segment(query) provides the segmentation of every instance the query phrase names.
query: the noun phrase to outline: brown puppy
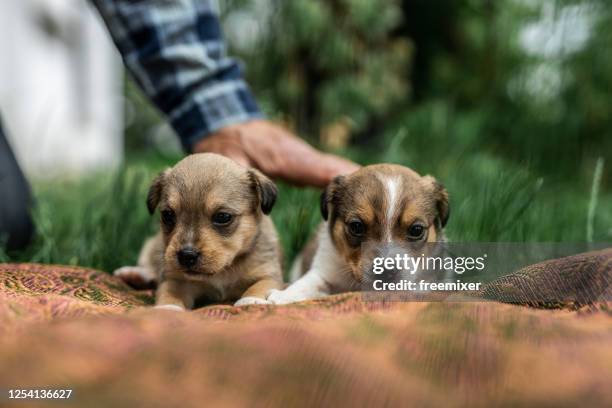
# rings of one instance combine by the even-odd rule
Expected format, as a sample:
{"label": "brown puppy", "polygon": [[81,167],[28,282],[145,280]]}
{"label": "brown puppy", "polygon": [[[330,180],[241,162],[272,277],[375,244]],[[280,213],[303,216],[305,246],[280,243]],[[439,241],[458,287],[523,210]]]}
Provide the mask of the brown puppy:
{"label": "brown puppy", "polygon": [[321,196],[321,210],[325,222],[292,268],[292,278],[300,278],[283,291],[277,290],[271,292],[267,300],[277,304],[289,303],[350,290],[359,290],[365,270],[372,260],[372,254],[364,244],[374,247],[397,243],[409,245],[419,251],[425,251],[425,243],[444,241],[443,229],[449,217],[448,193],[432,176],[421,176],[407,167],[389,164],[381,164],[363,167],[351,175],[336,177]]}
{"label": "brown puppy", "polygon": [[282,275],[277,234],[272,222],[268,216],[275,202],[277,190],[273,182],[256,170],[244,168],[233,161],[220,155],[203,153],[191,155],[182,160],[172,168],[161,173],[153,182],[147,198],[148,209],[152,214],[159,206],[161,217],[161,232],[146,242],[139,258],[139,266],[121,268],[114,273],[128,281],[157,281],[156,306],[180,310],[192,308],[196,300],[202,299],[207,302],[237,301],[236,305],[266,303],[265,299],[270,289],[282,288]]}

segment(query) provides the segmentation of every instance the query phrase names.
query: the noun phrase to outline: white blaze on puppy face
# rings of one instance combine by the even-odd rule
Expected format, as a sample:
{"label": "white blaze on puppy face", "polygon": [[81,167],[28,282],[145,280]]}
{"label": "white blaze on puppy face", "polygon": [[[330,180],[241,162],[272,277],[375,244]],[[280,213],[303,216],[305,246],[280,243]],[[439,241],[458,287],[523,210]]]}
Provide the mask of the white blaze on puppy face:
{"label": "white blaze on puppy face", "polygon": [[386,206],[385,211],[385,222],[383,226],[383,241],[392,242],[393,238],[392,230],[393,232],[394,221],[400,206],[401,184],[399,177],[395,176],[388,176],[377,174],[377,178],[383,183],[385,194],[385,198],[384,202]]}

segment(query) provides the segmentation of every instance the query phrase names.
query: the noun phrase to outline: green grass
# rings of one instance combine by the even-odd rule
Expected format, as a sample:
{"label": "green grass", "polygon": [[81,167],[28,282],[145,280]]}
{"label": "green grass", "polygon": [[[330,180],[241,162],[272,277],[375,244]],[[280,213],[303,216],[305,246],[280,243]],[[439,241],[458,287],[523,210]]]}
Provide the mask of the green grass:
{"label": "green grass", "polygon": [[[597,195],[592,194],[597,157],[583,157],[575,161],[559,161],[556,168],[532,158],[522,160],[513,157],[493,143],[484,143],[487,139],[472,117],[446,118],[440,123],[440,115],[434,108],[416,113],[409,119],[392,126],[388,134],[379,140],[378,147],[356,149],[344,153],[362,163],[393,162],[408,165],[423,174],[432,174],[448,188],[451,199],[451,218],[446,230],[452,241],[494,241],[585,242],[588,229],[594,241],[612,241],[612,194],[607,170],[612,163],[607,157],[598,182]],[[80,180],[35,182],[36,206],[34,212],[38,235],[29,250],[10,254],[0,251],[0,261],[54,263],[86,266],[111,271],[119,266],[134,263],[143,240],[155,231],[156,219],[148,214],[145,207],[145,198],[149,183],[156,173],[176,160],[172,158],[141,154],[127,158],[128,165],[117,173],[92,175]],[[296,255],[320,220],[318,193],[315,189],[299,189],[280,183],[278,200],[272,214],[282,239],[286,265]],[[590,215],[591,230],[586,225]]]}

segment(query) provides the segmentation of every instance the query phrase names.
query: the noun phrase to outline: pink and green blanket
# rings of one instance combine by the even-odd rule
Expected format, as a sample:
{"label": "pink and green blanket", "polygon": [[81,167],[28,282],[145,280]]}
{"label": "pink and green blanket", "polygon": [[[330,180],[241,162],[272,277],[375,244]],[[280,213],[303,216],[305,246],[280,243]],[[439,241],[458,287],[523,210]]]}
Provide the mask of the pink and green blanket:
{"label": "pink and green blanket", "polygon": [[[469,407],[514,406],[612,406],[612,312],[610,308],[612,249],[532,265],[486,287],[469,301],[405,302],[364,300],[357,292],[286,306],[257,305],[239,308],[219,304],[183,313],[153,310],[151,292],[136,292],[104,272],[84,268],[27,264],[0,264],[0,390],[11,388],[73,388],[72,399],[57,403],[41,401],[12,401],[0,395],[0,406],[63,406],[108,407],[131,406],[155,407],[252,406],[271,407],[380,406]],[[579,302],[539,305],[521,301],[521,295],[530,290],[567,291]]]}

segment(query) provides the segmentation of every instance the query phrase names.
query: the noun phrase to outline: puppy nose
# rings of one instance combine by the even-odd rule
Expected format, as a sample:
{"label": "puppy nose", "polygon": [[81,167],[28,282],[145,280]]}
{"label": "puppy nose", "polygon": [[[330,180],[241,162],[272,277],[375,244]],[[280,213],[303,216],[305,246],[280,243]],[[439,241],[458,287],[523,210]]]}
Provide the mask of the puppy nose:
{"label": "puppy nose", "polygon": [[191,247],[186,247],[181,249],[181,250],[177,252],[177,257],[180,265],[187,267],[191,267],[196,264],[200,255],[199,251]]}

